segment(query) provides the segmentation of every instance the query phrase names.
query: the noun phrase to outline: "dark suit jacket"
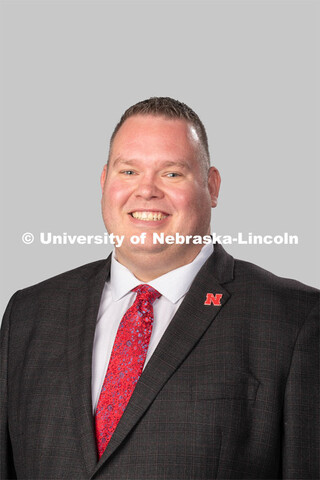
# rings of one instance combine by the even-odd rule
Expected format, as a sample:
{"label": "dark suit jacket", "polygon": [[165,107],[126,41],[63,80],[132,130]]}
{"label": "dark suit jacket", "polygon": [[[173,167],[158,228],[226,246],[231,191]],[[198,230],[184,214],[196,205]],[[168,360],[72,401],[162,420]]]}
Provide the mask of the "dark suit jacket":
{"label": "dark suit jacket", "polygon": [[[43,479],[183,480],[188,479],[318,479],[319,453],[317,439],[319,406],[318,337],[319,291],[291,280],[281,279],[251,264],[233,259],[217,244],[215,251],[202,268],[141,376],[125,412],[102,458],[97,460],[91,400],[91,363],[94,334],[101,293],[110,268],[110,260],[95,262],[18,292],[11,299],[4,318],[2,333],[2,392],[4,396],[2,411],[2,478]],[[207,293],[222,294],[221,306],[203,304]]]}

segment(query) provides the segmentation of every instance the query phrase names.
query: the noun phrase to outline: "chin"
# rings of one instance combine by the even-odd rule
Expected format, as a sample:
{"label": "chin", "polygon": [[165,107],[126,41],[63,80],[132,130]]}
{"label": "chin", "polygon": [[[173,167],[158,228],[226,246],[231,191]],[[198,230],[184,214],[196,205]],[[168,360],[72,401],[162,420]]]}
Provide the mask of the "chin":
{"label": "chin", "polygon": [[147,254],[155,254],[160,253],[167,250],[169,246],[165,244],[155,244],[151,243],[149,244],[147,243],[143,245],[133,245],[130,247],[131,251],[144,253]]}

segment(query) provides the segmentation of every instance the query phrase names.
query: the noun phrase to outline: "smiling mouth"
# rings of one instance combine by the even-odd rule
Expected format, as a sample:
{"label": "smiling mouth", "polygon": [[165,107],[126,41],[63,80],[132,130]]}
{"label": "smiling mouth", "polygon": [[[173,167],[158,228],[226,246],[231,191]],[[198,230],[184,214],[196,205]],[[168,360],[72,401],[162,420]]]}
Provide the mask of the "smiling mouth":
{"label": "smiling mouth", "polygon": [[136,219],[146,221],[159,221],[164,219],[168,217],[169,216],[161,212],[140,211],[135,211],[130,213],[131,216]]}

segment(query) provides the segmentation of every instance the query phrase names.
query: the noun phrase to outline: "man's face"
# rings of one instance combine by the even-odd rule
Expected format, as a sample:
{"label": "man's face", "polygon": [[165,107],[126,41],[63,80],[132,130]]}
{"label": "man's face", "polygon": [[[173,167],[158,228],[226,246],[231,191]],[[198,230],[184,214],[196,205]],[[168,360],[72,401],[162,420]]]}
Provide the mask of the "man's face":
{"label": "man's face", "polygon": [[[122,246],[118,248],[116,253],[118,261],[128,267],[141,260],[140,254],[144,255],[145,260],[165,262],[168,271],[192,261],[200,250],[202,245],[169,245],[154,244],[152,234],[163,232],[165,236],[173,235],[177,232],[182,235],[207,235],[210,231],[211,207],[216,205],[220,181],[219,172],[213,166],[207,176],[207,169],[201,157],[202,149],[195,129],[184,120],[148,115],[137,115],[127,119],[115,136],[110,154],[109,162],[101,175],[102,194],[102,209],[104,221],[109,234],[126,235]],[[147,232],[147,237],[144,244],[133,245],[129,239],[134,235],[138,236],[143,232]]]}

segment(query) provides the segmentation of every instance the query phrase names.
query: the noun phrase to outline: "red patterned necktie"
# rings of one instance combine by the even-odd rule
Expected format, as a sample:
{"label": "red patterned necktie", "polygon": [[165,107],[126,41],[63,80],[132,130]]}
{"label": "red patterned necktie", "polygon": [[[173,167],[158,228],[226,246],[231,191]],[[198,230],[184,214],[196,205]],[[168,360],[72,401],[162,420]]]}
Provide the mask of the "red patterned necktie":
{"label": "red patterned necktie", "polygon": [[153,302],[162,295],[159,292],[147,284],[142,284],[131,290],[137,293],[135,301],[124,315],[119,326],[113,347],[107,371],[102,388],[97,406],[95,420],[96,436],[99,458],[101,457],[127,405],[142,372],[145,361],[151,335],[153,322]]}

